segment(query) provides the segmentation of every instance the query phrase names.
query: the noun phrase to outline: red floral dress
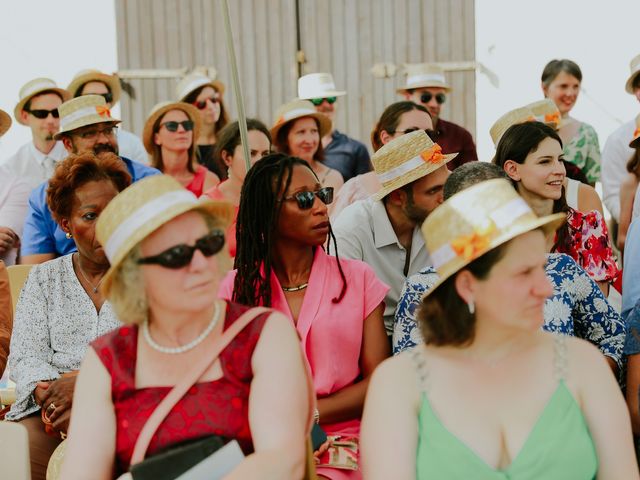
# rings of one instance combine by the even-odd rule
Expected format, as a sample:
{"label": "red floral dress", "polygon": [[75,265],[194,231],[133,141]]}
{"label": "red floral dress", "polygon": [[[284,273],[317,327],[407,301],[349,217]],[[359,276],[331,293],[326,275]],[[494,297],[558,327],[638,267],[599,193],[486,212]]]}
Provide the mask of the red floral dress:
{"label": "red floral dress", "polygon": [[[159,427],[151,441],[147,453],[148,457],[175,444],[214,434],[236,439],[246,454],[252,453],[253,448],[248,417],[248,410],[250,387],[253,375],[250,360],[268,314],[263,314],[256,318],[236,336],[219,357],[224,376],[218,380],[195,384],[173,408]],[[136,389],[135,378],[138,332],[137,326],[125,326],[93,341],[92,346],[112,378],[112,396],[116,419],[116,462],[117,476],[128,471],[134,446],[141,429],[157,405],[172,387],[151,387]],[[228,302],[224,328],[228,328],[248,308]]]}

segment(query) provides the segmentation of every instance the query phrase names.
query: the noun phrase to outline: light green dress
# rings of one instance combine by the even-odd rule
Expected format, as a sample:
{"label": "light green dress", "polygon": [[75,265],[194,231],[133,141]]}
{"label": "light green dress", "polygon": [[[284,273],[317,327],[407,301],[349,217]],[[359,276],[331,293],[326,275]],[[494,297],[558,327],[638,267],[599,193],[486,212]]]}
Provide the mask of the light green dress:
{"label": "light green dress", "polygon": [[575,136],[564,146],[563,151],[565,160],[574,164],[583,172],[590,183],[594,183],[600,180],[601,156],[598,138],[594,128],[588,124],[581,122],[579,129]]}

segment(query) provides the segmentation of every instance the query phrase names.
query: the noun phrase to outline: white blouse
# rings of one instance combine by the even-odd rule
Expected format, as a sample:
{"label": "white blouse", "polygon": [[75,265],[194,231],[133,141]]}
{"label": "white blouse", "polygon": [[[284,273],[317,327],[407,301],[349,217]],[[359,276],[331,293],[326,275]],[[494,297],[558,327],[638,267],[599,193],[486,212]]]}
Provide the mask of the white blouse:
{"label": "white blouse", "polygon": [[90,342],[121,325],[109,303],[105,301],[98,313],[90,298],[81,285],[73,269],[72,253],[33,267],[21,292],[15,314],[8,364],[11,379],[16,383],[16,401],[6,416],[7,420],[17,420],[39,410],[33,394],[37,382],[58,379],[62,373],[78,369]]}

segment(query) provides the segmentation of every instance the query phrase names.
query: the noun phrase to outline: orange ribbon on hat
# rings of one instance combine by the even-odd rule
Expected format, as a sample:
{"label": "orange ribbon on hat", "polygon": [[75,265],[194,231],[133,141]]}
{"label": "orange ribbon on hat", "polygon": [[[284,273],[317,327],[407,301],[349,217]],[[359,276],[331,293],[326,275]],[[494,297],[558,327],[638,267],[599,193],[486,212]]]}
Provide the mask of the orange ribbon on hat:
{"label": "orange ribbon on hat", "polygon": [[640,136],[640,127],[634,130],[633,136],[633,140],[634,140]]}
{"label": "orange ribbon on hat", "polygon": [[475,231],[470,234],[461,236],[451,242],[450,245],[457,256],[462,257],[467,261],[473,260],[486,251],[490,244],[491,238],[496,230],[495,224],[492,222],[486,227]]}
{"label": "orange ribbon on hat", "polygon": [[555,113],[545,114],[544,119],[546,123],[552,123],[559,124],[560,122],[560,116],[559,112],[553,112]]}
{"label": "orange ribbon on hat", "polygon": [[442,153],[441,147],[437,144],[433,144],[433,146],[427,150],[423,151],[420,156],[425,162],[435,164],[439,163],[444,160],[444,156]]}
{"label": "orange ribbon on hat", "polygon": [[96,111],[99,116],[107,118],[111,118],[110,109],[106,106],[102,106],[100,105],[95,107]]}

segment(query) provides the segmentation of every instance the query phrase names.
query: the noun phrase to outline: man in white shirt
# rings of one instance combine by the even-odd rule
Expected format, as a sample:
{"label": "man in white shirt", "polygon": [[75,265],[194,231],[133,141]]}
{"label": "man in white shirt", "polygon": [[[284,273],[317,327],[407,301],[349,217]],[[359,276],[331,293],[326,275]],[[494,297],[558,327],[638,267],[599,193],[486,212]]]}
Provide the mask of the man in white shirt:
{"label": "man in white shirt", "polygon": [[46,78],[37,78],[24,85],[19,92],[20,99],[14,110],[14,115],[17,122],[30,128],[32,135],[32,141],[24,145],[12,156],[5,160],[3,165],[16,176],[27,181],[32,188],[49,179],[53,173],[56,163],[68,155],[64,146],[53,138],[59,127],[59,118],[58,107],[70,97],[67,91],[58,87],[53,80]]}
{"label": "man in white shirt", "polygon": [[[603,201],[613,218],[618,222],[620,217],[620,187],[627,174],[626,165],[634,152],[628,145],[634,137],[634,133],[640,123],[640,114],[639,116],[623,124],[610,135],[605,143],[601,158],[601,179],[603,191]],[[625,90],[636,97],[640,102],[640,55],[636,55],[630,63],[631,74],[626,83]]]}
{"label": "man in white shirt", "polygon": [[390,290],[385,298],[384,322],[388,335],[392,335],[394,311],[406,278],[431,264],[420,228],[423,221],[443,200],[443,186],[449,174],[446,164],[458,154],[443,155],[439,145],[434,143],[424,131],[418,130],[396,138],[378,150],[372,158],[374,169],[382,188],[368,199],[356,202],[344,209],[335,220],[332,227],[336,238],[339,257],[362,260],[373,267],[378,277],[389,286]]}
{"label": "man in white shirt", "polygon": [[[67,89],[74,98],[83,95],[88,95],[90,94],[103,96],[108,107],[111,108],[119,101],[121,94],[120,79],[115,75],[111,75],[95,70],[84,70],[77,73],[67,88]],[[145,164],[149,164],[149,157],[143,146],[141,139],[131,132],[118,128],[116,131],[117,142],[120,156]]]}

